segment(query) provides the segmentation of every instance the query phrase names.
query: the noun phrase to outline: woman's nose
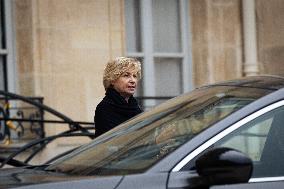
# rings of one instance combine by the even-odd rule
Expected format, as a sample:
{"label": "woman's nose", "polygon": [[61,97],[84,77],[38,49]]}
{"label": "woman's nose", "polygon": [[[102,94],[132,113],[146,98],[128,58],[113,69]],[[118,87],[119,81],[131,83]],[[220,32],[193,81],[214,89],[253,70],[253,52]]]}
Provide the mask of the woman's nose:
{"label": "woman's nose", "polygon": [[136,82],[136,78],[134,76],[130,76],[130,82]]}

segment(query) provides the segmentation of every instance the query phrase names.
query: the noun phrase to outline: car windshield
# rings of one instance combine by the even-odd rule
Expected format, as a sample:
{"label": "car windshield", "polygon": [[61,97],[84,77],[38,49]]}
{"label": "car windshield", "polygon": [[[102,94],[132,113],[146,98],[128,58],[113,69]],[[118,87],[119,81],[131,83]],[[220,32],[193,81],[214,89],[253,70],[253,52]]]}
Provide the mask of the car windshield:
{"label": "car windshield", "polygon": [[186,142],[190,140],[202,131],[235,111],[270,92],[268,90],[252,88],[243,88],[223,86],[216,86],[212,87],[204,87],[193,91],[170,100],[156,107],[151,110],[141,114],[95,139],[95,140],[60,159],[55,162],[46,169],[49,170],[78,175],[120,175],[138,173],[143,172],[152,166],[164,157]]}

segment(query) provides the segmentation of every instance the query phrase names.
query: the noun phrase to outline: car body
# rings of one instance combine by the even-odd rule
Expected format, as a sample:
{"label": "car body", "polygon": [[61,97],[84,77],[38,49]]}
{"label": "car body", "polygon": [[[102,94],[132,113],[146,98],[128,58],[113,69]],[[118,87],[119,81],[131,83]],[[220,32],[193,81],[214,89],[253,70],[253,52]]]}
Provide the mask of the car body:
{"label": "car body", "polygon": [[[220,185],[212,188],[258,188],[266,185],[272,188],[283,188],[284,170],[284,78],[272,76],[257,76],[219,83],[202,87],[172,99],[152,109],[137,116],[95,139],[90,143],[77,149],[47,165],[18,168],[0,169],[0,188],[10,188],[22,186],[21,188],[134,188],[199,188]],[[247,184],[238,184],[249,180]]]}

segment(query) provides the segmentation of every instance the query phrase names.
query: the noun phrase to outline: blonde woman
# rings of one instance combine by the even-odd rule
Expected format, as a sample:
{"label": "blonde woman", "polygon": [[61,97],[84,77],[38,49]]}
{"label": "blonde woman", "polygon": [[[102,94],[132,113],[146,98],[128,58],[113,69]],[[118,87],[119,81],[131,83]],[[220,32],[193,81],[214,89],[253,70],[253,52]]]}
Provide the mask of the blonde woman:
{"label": "blonde woman", "polygon": [[105,96],[101,102],[97,105],[95,113],[95,126],[96,130],[95,134],[98,136],[104,133],[125,121],[142,112],[136,100],[133,96],[136,90],[138,81],[141,77],[141,63],[137,60],[133,58],[121,57],[120,57],[108,62],[104,71],[103,80],[103,84],[106,92]]}

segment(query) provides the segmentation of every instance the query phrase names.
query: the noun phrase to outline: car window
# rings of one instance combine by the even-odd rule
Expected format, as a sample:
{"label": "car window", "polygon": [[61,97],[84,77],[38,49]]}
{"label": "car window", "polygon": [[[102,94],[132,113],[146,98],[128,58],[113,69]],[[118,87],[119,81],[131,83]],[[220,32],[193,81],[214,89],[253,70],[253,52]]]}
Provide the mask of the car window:
{"label": "car window", "polygon": [[284,164],[284,107],[281,107],[262,115],[255,119],[249,122],[233,132],[214,144],[214,147],[224,146],[225,147],[229,147],[240,150],[249,156],[253,160],[254,168],[252,178],[267,177],[284,176],[284,170],[283,168]]}

